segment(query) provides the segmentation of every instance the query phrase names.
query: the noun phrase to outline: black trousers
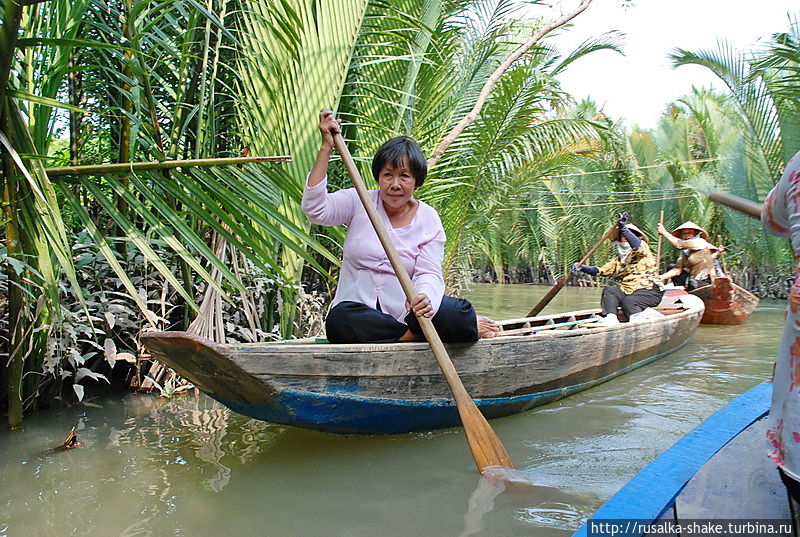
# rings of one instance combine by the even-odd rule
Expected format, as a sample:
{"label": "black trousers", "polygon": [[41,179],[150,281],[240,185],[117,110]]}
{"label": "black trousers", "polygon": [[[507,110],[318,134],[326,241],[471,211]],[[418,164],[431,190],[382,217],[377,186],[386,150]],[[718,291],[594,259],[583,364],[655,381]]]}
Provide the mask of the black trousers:
{"label": "black trousers", "polygon": [[792,535],[797,536],[799,535],[800,527],[800,483],[789,476],[779,467],[778,469],[782,482],[786,488],[792,522],[793,531]]}
{"label": "black trousers", "polygon": [[689,272],[685,270],[678,275],[672,278],[672,283],[678,286],[683,286],[687,291],[691,291],[712,284],[710,277],[705,280],[697,280],[689,277]]}
{"label": "black trousers", "polygon": [[[422,337],[422,331],[416,316],[412,311],[404,318],[405,324],[398,321],[391,316],[379,310],[358,302],[346,301],[335,305],[330,311],[326,319],[326,332],[328,340],[332,343],[383,343],[396,342],[408,330]],[[446,343],[474,342],[480,339],[478,334],[476,313],[470,302],[462,299],[444,296],[440,306],[432,321],[442,341]]]}
{"label": "black trousers", "polygon": [[655,307],[660,303],[662,296],[662,292],[655,287],[648,289],[641,289],[629,294],[625,294],[619,287],[606,286],[603,290],[601,298],[602,315],[616,314],[617,308],[621,307],[628,318],[632,315],[638,313],[649,307]]}

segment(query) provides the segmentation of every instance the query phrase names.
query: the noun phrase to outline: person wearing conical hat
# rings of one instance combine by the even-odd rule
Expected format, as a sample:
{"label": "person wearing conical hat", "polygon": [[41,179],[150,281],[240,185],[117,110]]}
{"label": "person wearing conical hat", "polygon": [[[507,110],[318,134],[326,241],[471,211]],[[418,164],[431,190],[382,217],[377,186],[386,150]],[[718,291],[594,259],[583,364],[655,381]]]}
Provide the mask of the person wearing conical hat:
{"label": "person wearing conical hat", "polygon": [[598,324],[607,325],[618,324],[617,311],[620,307],[628,318],[649,308],[655,308],[660,302],[662,297],[661,284],[657,277],[656,260],[648,244],[646,235],[633,224],[628,223],[628,213],[621,213],[618,217],[618,229],[608,237],[616,247],[617,255],[601,267],[585,265],[573,264],[571,271],[575,274],[582,272],[595,276],[617,276],[620,280],[619,286],[604,286],[601,298],[603,320]]}
{"label": "person wearing conical hat", "polygon": [[658,232],[677,248],[682,251],[674,267],[658,277],[663,280],[672,280],[674,284],[682,285],[689,291],[711,284],[716,275],[713,252],[716,248],[708,242],[708,234],[703,228],[691,221],[687,221],[679,226],[671,233],[666,230],[662,223],[658,223]]}
{"label": "person wearing conical hat", "polygon": [[727,277],[722,268],[719,258],[720,255],[728,251],[725,246],[716,246],[709,243],[709,246],[714,267],[714,275],[716,278],[723,277]]}

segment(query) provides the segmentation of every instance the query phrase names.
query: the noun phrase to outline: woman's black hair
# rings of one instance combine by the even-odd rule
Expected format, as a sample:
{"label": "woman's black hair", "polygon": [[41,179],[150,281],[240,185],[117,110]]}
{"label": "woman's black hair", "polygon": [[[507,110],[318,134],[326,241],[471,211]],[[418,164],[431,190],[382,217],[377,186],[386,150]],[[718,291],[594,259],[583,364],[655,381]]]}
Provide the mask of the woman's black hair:
{"label": "woman's black hair", "polygon": [[427,175],[427,162],[418,144],[411,138],[405,136],[401,136],[390,139],[381,146],[375,154],[372,163],[372,172],[376,181],[378,181],[380,172],[387,164],[397,168],[405,160],[415,180],[415,184],[417,188],[423,185]]}

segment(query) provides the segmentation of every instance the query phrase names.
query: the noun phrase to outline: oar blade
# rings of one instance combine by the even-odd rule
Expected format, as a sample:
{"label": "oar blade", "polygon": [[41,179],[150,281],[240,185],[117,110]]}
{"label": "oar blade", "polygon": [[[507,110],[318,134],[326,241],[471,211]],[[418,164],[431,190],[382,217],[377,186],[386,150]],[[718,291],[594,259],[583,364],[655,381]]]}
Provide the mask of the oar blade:
{"label": "oar blade", "polygon": [[470,400],[470,404],[462,404],[458,405],[459,412],[470,449],[477,467],[482,474],[489,467],[498,467],[514,468],[509,455],[499,438],[491,427],[486,419],[474,403]]}

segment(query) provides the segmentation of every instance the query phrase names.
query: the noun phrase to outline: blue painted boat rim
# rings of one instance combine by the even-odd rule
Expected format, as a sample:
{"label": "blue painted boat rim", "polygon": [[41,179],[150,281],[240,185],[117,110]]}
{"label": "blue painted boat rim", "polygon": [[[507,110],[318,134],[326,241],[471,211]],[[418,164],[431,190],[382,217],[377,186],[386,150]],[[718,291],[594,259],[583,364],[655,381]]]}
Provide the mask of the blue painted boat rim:
{"label": "blue painted boat rim", "polygon": [[[588,537],[588,525],[593,521],[627,519],[657,521],[673,504],[675,499],[698,470],[720,450],[742,431],[768,413],[771,400],[772,383],[762,383],[752,388],[729,403],[688,433],[641,471],[610,499],[575,533],[573,537]],[[627,537],[642,533],[626,533]]]}

